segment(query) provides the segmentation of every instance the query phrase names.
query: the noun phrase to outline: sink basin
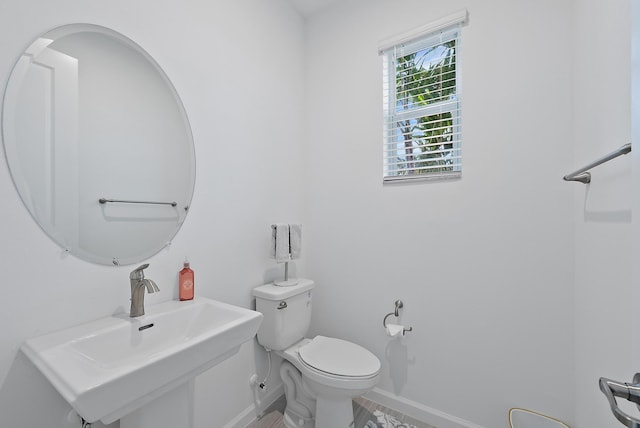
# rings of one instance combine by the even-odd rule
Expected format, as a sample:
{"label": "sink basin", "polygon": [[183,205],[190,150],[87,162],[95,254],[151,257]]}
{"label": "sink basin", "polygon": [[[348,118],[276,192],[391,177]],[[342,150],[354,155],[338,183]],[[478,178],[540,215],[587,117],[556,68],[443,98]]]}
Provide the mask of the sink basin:
{"label": "sink basin", "polygon": [[254,337],[262,320],[262,313],[200,297],[189,302],[171,301],[147,307],[145,316],[131,318],[126,314],[115,315],[25,341],[21,349],[69,403],[79,415],[89,422],[101,421],[106,424],[112,423],[217,364],[237,352],[242,344]]}

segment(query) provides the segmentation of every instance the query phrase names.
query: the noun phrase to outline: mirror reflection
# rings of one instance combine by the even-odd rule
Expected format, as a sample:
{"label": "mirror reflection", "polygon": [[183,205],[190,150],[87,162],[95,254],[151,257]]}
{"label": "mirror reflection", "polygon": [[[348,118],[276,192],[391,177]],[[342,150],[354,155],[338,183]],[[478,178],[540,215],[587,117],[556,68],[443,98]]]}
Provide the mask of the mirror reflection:
{"label": "mirror reflection", "polygon": [[170,242],[185,219],[192,196],[195,177],[195,159],[192,135],[184,108],[175,90],[162,70],[144,50],[122,35],[106,28],[87,24],[75,24],[57,28],[36,39],[18,60],[7,84],[3,105],[2,132],[6,156],[15,185],[27,209],[46,233],[65,250],[83,259],[100,264],[133,264],[153,255]]}

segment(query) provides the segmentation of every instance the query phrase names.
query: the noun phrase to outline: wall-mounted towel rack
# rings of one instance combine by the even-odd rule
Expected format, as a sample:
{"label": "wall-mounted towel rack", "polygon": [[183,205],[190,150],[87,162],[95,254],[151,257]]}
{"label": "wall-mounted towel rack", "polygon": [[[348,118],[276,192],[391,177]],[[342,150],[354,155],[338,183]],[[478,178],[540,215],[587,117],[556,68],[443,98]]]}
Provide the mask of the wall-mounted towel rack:
{"label": "wall-mounted towel rack", "polygon": [[173,207],[177,206],[177,202],[162,202],[148,201],[126,200],[108,199],[104,198],[100,198],[98,201],[100,204],[113,203],[139,204],[158,205],[169,205]]}
{"label": "wall-mounted towel rack", "polygon": [[590,183],[591,179],[591,174],[587,171],[599,165],[615,158],[622,155],[627,154],[631,151],[631,142],[622,146],[618,149],[584,167],[564,176],[563,179],[566,181],[578,181],[584,183]]}

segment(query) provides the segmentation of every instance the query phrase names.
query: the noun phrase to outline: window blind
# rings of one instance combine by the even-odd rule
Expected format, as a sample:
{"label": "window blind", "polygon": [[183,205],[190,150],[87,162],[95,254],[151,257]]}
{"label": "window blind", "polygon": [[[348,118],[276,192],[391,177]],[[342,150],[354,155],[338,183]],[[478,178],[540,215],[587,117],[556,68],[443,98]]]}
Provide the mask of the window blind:
{"label": "window blind", "polygon": [[394,45],[383,51],[384,103],[383,150],[384,168],[383,177],[385,181],[421,178],[446,178],[460,176],[462,168],[462,144],[458,54],[460,43],[460,23],[437,30]]}

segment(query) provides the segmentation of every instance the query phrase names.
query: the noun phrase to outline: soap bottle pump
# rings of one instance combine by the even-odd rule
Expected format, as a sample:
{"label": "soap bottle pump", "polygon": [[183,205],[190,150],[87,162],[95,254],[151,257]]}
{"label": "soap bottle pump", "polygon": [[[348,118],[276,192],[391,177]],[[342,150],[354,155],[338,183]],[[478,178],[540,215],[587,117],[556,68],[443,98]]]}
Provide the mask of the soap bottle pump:
{"label": "soap bottle pump", "polygon": [[185,259],[184,265],[183,269],[179,273],[179,301],[192,300],[194,296],[194,273],[190,266],[188,259]]}

